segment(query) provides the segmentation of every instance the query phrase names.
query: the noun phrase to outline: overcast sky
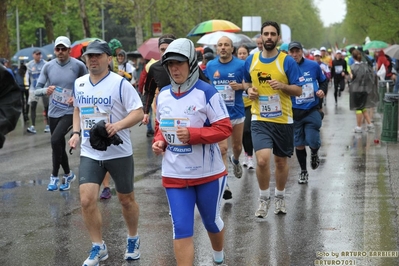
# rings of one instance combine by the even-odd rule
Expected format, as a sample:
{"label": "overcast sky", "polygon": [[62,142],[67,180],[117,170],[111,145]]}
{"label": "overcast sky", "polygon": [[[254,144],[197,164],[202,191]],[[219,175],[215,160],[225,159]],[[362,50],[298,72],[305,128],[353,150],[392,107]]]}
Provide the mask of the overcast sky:
{"label": "overcast sky", "polygon": [[325,27],[329,26],[331,24],[338,22],[342,22],[345,16],[346,12],[346,5],[345,0],[314,0],[314,2],[316,6],[320,11],[320,17]]}

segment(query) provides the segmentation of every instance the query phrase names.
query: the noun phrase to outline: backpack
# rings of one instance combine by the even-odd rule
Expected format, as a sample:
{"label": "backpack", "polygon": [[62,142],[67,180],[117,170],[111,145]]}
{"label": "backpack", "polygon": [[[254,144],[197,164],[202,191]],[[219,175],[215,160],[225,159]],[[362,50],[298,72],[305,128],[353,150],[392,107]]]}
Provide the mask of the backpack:
{"label": "backpack", "polygon": [[389,62],[389,65],[387,69],[386,70],[387,75],[391,73],[392,73],[393,64],[392,59],[391,57],[385,54],[385,56]]}

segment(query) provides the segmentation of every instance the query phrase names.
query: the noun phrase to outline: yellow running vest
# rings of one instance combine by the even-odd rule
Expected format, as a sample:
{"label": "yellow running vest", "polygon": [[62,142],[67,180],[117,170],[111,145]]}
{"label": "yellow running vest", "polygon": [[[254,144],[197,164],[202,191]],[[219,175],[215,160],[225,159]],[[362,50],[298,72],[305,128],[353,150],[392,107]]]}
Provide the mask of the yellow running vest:
{"label": "yellow running vest", "polygon": [[270,63],[262,63],[259,58],[260,52],[254,54],[250,67],[249,72],[252,82],[252,87],[258,88],[259,98],[252,101],[252,106],[251,110],[252,116],[252,120],[259,121],[264,121],[285,124],[289,124],[293,123],[292,112],[292,104],[290,96],[280,90],[273,90],[267,81],[270,80],[276,80],[289,85],[288,78],[284,70],[284,61],[287,54],[280,52],[275,60]]}

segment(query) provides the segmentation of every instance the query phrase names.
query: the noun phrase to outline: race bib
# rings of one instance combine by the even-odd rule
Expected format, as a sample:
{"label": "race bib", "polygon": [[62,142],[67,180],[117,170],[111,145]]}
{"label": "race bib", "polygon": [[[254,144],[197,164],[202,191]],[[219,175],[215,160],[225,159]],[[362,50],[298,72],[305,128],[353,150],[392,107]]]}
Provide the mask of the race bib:
{"label": "race bib", "polygon": [[296,97],[296,104],[301,104],[305,103],[312,102],[315,100],[314,95],[314,90],[313,83],[308,83],[302,86],[302,95]]}
{"label": "race bib", "polygon": [[335,66],[335,73],[337,74],[341,74],[343,70],[343,66],[339,65],[337,66]]}
{"label": "race bib", "polygon": [[266,118],[273,118],[277,117],[282,116],[282,112],[280,98],[278,94],[274,94],[276,95],[266,96],[259,96],[259,104],[260,116]]}
{"label": "race bib", "polygon": [[63,109],[67,109],[69,107],[68,100],[71,98],[72,94],[72,90],[59,87],[56,87],[53,92],[52,97],[52,103],[56,106]]}
{"label": "race bib", "polygon": [[215,85],[216,88],[222,97],[225,102],[226,106],[234,106],[235,100],[235,92],[231,87],[230,85]]}
{"label": "race bib", "polygon": [[183,154],[187,154],[192,153],[192,145],[188,144],[182,142],[178,139],[176,131],[177,131],[178,127],[189,127],[190,123],[189,119],[185,118],[165,118],[160,120],[160,128],[165,140],[168,144],[167,149],[175,153]]}
{"label": "race bib", "polygon": [[104,112],[100,112],[100,110],[95,106],[93,107],[83,107],[80,109],[83,126],[82,129],[83,135],[82,133],[82,138],[89,138],[90,136],[90,130],[94,125],[102,120],[104,120],[107,124],[110,121],[109,114]]}

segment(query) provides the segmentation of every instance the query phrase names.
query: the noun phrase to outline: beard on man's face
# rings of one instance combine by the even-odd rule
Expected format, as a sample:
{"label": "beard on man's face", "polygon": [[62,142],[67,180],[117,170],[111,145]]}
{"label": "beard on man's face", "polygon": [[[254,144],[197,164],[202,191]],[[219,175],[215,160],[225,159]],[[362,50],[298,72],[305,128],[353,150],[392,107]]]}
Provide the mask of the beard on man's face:
{"label": "beard on man's face", "polygon": [[269,41],[265,42],[264,42],[263,46],[266,51],[270,51],[274,50],[277,45],[277,42]]}

